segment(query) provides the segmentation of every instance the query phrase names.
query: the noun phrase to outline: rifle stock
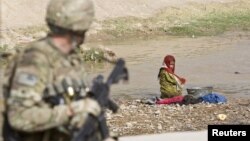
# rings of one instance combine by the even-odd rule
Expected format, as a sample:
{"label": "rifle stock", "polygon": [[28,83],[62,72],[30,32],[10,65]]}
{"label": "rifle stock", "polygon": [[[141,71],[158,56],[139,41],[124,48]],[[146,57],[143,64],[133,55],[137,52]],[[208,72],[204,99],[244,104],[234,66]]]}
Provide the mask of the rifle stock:
{"label": "rifle stock", "polygon": [[129,79],[128,76],[128,71],[126,67],[125,66],[125,61],[122,59],[118,59],[118,60],[115,67],[109,76],[107,80],[106,84],[109,86],[113,84],[115,84],[119,82],[121,80],[127,81]]}

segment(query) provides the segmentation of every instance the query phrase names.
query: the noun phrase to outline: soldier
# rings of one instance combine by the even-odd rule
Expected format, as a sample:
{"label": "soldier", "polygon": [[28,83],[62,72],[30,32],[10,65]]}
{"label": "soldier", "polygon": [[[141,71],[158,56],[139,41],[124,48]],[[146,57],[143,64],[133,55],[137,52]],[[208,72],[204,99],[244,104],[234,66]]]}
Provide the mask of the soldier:
{"label": "soldier", "polygon": [[[7,118],[10,125],[18,135],[15,140],[28,141],[59,141],[70,140],[71,136],[67,135],[61,127],[65,125],[72,124],[76,125],[83,124],[88,114],[93,116],[97,116],[101,113],[101,108],[95,100],[88,98],[72,102],[68,104],[61,104],[51,107],[43,98],[44,90],[48,84],[56,84],[61,82],[65,77],[75,79],[84,78],[84,72],[81,59],[77,55],[76,50],[84,41],[85,34],[92,22],[94,15],[94,10],[92,0],[51,0],[48,6],[46,19],[50,32],[47,37],[29,44],[26,49],[17,55],[15,60],[7,69],[5,76],[8,76],[4,79],[5,87],[5,95],[7,100],[6,104]],[[99,131],[98,130],[88,139],[83,140],[101,140]],[[15,135],[9,135],[13,137]]]}
{"label": "soldier", "polygon": [[5,108],[3,107],[5,107],[4,103],[4,99],[2,89],[1,85],[2,87],[3,73],[2,66],[0,66],[0,81],[1,79],[0,84],[0,141],[3,141],[2,134],[3,122],[3,118],[2,114],[3,114]]}

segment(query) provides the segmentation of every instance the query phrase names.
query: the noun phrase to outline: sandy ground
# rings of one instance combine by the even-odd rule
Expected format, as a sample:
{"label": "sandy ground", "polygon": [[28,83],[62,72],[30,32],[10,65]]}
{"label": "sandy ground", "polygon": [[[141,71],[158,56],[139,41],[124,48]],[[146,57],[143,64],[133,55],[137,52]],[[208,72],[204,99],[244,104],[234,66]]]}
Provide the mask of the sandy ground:
{"label": "sandy ground", "polygon": [[[183,5],[193,2],[202,3],[206,4],[211,2],[224,3],[235,1],[237,0],[183,0],[156,0],[158,1],[152,0],[98,0],[94,0],[95,4],[96,14],[96,20],[103,20],[109,18],[129,16],[146,17],[152,15],[157,12],[158,12],[162,9],[167,7],[171,7]],[[1,29],[18,28],[23,28],[29,26],[36,26],[45,24],[44,19],[45,15],[46,7],[49,1],[50,0],[1,0]]]}

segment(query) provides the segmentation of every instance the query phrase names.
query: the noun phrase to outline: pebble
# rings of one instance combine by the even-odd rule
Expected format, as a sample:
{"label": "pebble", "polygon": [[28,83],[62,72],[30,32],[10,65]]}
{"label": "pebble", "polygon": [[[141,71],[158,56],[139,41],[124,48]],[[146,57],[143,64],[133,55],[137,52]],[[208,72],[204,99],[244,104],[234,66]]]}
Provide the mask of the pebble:
{"label": "pebble", "polygon": [[[207,129],[207,125],[212,124],[237,124],[239,120],[243,124],[249,124],[250,110],[249,106],[245,105],[235,102],[230,103],[230,99],[227,104],[211,104],[203,103],[192,105],[181,106],[175,105],[147,105],[136,102],[136,100],[127,102],[124,100],[120,106],[121,111],[117,114],[111,114],[111,119],[108,119],[108,124],[112,131],[116,132],[121,136],[126,136],[144,134],[161,133],[173,131],[199,130]],[[218,118],[222,115],[227,115],[223,118]],[[227,117],[230,115],[230,118]]]}
{"label": "pebble", "polygon": [[161,124],[158,124],[158,128],[157,126],[158,130],[162,130],[163,129]]}
{"label": "pebble", "polygon": [[158,109],[155,113],[155,115],[160,115],[161,113]]}

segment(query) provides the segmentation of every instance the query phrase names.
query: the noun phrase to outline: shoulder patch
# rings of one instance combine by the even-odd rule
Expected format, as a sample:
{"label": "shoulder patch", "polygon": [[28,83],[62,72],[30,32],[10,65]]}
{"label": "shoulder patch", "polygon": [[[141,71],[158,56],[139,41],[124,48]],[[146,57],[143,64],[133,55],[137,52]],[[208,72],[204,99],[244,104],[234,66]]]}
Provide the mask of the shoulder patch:
{"label": "shoulder patch", "polygon": [[35,75],[27,73],[20,73],[17,80],[18,83],[23,85],[30,86],[34,86],[38,81],[38,79]]}

